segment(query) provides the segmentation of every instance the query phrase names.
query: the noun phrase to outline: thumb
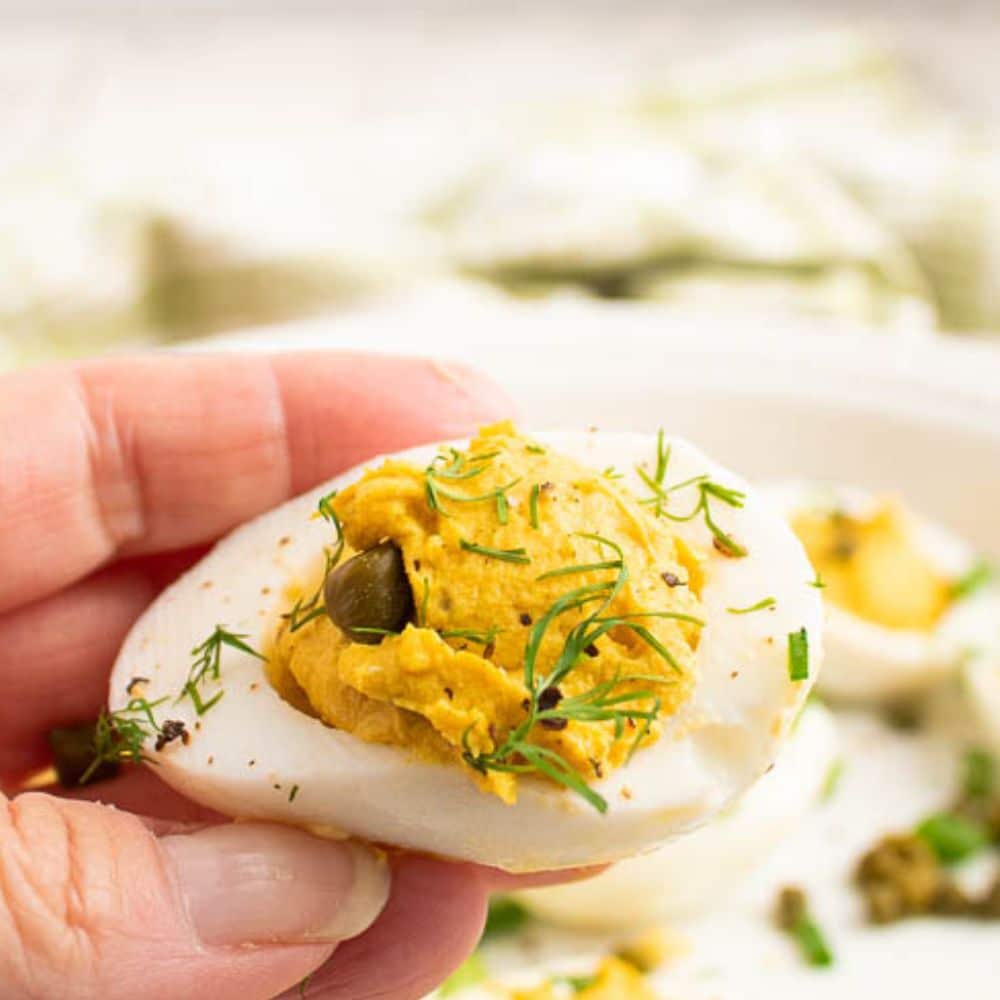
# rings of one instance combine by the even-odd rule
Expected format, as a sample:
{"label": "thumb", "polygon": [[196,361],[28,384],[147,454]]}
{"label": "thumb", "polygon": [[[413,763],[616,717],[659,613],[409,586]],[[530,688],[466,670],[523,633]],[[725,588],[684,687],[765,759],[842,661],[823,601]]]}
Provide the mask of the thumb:
{"label": "thumb", "polygon": [[62,998],[170,1000],[182,995],[245,1000],[265,1000],[296,984],[328,958],[337,942],[359,934],[373,922],[387,901],[390,879],[387,865],[372,852],[358,844],[322,840],[293,829],[269,824],[230,824],[158,837],[137,817],[92,803],[67,801],[40,794],[24,794],[10,801],[0,798],[0,977],[7,1000]]}

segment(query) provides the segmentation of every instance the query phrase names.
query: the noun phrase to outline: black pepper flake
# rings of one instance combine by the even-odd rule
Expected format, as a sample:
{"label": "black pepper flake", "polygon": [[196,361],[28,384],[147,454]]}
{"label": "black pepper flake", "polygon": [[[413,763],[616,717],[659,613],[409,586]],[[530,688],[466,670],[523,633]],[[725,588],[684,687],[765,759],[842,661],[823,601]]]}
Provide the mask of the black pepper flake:
{"label": "black pepper flake", "polygon": [[256,761],[254,760],[256,759],[252,759],[248,761],[248,766],[251,767],[255,766]]}
{"label": "black pepper flake", "polygon": [[[544,689],[538,696],[538,706],[540,711],[549,711],[555,709],[564,698],[558,687],[552,686]],[[565,718],[548,718],[538,720],[543,728],[553,731],[560,731],[567,728],[569,721]]]}
{"label": "black pepper flake", "polygon": [[283,536],[279,541],[279,546],[284,547],[290,544],[292,540],[290,536]]}
{"label": "black pepper flake", "polygon": [[421,561],[418,559],[413,559],[413,566],[415,571],[419,572],[421,568]]}
{"label": "black pepper flake", "polygon": [[603,777],[603,769],[600,761],[595,758],[589,758],[589,762],[591,765],[595,775],[598,779]]}
{"label": "black pepper flake", "polygon": [[550,686],[541,691],[538,697],[538,706],[540,710],[545,711],[553,709],[563,700],[563,695],[559,688],[555,686]]}
{"label": "black pepper flake", "polygon": [[521,705],[525,712],[529,712],[531,708],[531,703],[529,699],[526,698],[522,700]]}
{"label": "black pepper flake", "polygon": [[661,576],[667,586],[672,588],[684,585],[684,582],[675,574],[669,571],[664,571]]}
{"label": "black pepper flake", "polygon": [[520,624],[527,627],[533,625],[533,620],[530,614],[526,612],[522,612],[519,616],[519,620]]}
{"label": "black pepper flake", "polygon": [[595,643],[592,643],[584,648],[584,652],[590,657],[596,657],[599,655],[599,651]]}
{"label": "black pepper flake", "polygon": [[739,671],[737,670],[733,670],[730,675],[731,679],[736,679],[739,675]]}
{"label": "black pepper flake", "polygon": [[550,481],[546,481],[541,483],[539,488],[541,492],[549,492],[555,489],[555,484]]}
{"label": "black pepper flake", "polygon": [[154,747],[156,752],[162,751],[166,745],[180,739],[185,746],[189,743],[190,737],[187,731],[185,723],[181,720],[166,720],[163,724],[160,731],[157,736]]}
{"label": "black pepper flake", "polygon": [[491,659],[495,651],[495,644],[491,642],[487,644],[483,651],[483,659]]}
{"label": "black pepper flake", "polygon": [[141,685],[149,682],[148,678],[140,676],[134,676],[129,682],[126,688],[126,693],[131,697],[134,693],[134,689]]}
{"label": "black pepper flake", "polygon": [[444,687],[444,692],[449,701],[453,700],[454,696],[454,692],[452,688],[448,687]]}

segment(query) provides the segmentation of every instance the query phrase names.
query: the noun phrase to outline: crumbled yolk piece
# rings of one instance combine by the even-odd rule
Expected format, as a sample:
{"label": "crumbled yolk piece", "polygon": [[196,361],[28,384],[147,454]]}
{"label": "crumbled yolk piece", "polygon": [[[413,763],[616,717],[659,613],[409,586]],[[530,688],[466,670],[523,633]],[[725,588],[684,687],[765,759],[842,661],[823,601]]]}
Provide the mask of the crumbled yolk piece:
{"label": "crumbled yolk piece", "polygon": [[952,582],[941,574],[920,547],[912,520],[901,505],[893,501],[883,501],[866,516],[852,516],[839,511],[808,509],[797,512],[792,519],[792,527],[825,585],[824,593],[834,604],[866,620],[891,628],[930,631],[951,602]]}
{"label": "crumbled yolk piece", "polygon": [[[632,628],[613,626],[583,651],[550,699],[556,705],[610,683],[616,693],[652,692],[661,709],[644,742],[658,738],[661,718],[676,711],[691,693],[700,626],[682,618],[661,617],[664,612],[699,618],[703,560],[677,537],[671,526],[616,483],[574,461],[532,444],[506,423],[483,430],[465,453],[445,455],[428,482],[428,471],[391,459],[339,494],[333,502],[348,544],[342,560],[389,539],[401,550],[416,613],[414,622],[375,645],[356,643],[324,615],[293,632],[283,624],[268,655],[272,683],[286,699],[363,740],[406,747],[427,760],[469,763],[464,754],[490,754],[527,718],[526,646],[536,626],[567,592],[615,581],[615,550],[582,535],[600,535],[620,546],[628,578],[602,615],[628,618],[654,638],[653,644]],[[556,753],[588,782],[625,763],[640,728],[634,721],[618,729],[612,720],[570,720],[532,726],[529,741]],[[552,618],[537,642],[536,670],[543,677],[559,660],[575,628],[599,606],[591,599]],[[468,768],[484,789],[514,802],[518,775],[494,769],[484,773]],[[514,560],[484,554],[481,550],[523,553]],[[469,637],[470,632],[490,636],[488,643]]]}

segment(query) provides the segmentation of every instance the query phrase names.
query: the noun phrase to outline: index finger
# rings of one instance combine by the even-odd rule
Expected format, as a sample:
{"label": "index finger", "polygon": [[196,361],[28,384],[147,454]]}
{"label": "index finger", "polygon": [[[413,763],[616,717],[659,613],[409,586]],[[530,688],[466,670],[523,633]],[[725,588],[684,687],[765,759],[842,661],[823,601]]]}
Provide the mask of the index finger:
{"label": "index finger", "polygon": [[429,361],[343,352],[321,352],[272,356],[155,357],[94,362],[20,373],[0,378],[0,512],[0,612],[50,594],[117,557],[180,548],[212,540],[235,525],[375,453],[433,439],[466,435],[474,424],[507,414],[509,403],[490,382],[464,368]]}

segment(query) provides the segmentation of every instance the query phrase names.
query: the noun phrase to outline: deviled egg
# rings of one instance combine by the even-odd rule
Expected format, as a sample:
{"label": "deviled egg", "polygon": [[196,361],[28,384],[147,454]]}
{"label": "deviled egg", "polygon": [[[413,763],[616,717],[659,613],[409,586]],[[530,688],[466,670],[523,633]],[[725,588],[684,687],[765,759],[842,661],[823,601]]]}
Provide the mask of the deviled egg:
{"label": "deviled egg", "polygon": [[988,573],[974,550],[953,532],[911,511],[897,499],[877,496],[853,487],[789,482],[766,489],[802,542],[815,569],[814,584],[827,603],[826,664],[819,690],[825,695],[845,701],[883,703],[920,694],[956,674],[968,649],[979,644],[1000,611],[997,593],[984,585]]}
{"label": "deviled egg", "polygon": [[541,918],[573,928],[618,930],[633,926],[649,926],[673,918],[704,912],[720,904],[791,833],[820,798],[839,761],[836,725],[832,713],[816,701],[807,705],[773,771],[764,776],[735,805],[699,829],[642,856],[621,861],[595,877],[581,882],[518,892],[517,899]]}
{"label": "deviled egg", "polygon": [[159,598],[135,626],[113,668],[104,746],[152,762],[163,779],[192,799],[232,815],[292,823],[333,836],[347,835],[523,872],[600,863],[641,852],[716,815],[771,766],[818,673],[822,651],[822,603],[801,545],[785,523],[738,478],[683,441],[637,434],[547,433],[528,438],[504,423],[485,429],[471,442],[413,449],[354,470],[236,530]]}

